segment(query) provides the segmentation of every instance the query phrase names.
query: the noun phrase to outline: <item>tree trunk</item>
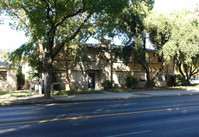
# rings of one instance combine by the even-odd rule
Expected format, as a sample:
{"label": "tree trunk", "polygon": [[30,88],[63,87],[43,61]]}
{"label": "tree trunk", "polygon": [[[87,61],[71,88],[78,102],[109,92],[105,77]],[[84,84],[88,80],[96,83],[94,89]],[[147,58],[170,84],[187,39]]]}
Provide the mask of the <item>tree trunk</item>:
{"label": "tree trunk", "polygon": [[177,63],[178,67],[178,69],[180,73],[184,78],[185,76],[183,72],[181,66],[183,65],[181,63]]}
{"label": "tree trunk", "polygon": [[111,57],[110,60],[111,58],[110,62],[111,60],[110,65],[111,65],[110,68],[111,73],[110,77],[111,81],[111,88],[113,88],[113,62],[112,51],[111,47],[112,48],[110,44],[110,51],[111,49],[110,54]]}
{"label": "tree trunk", "polygon": [[147,77],[146,87],[149,88],[150,88],[154,87],[154,83],[152,79],[151,81],[150,74],[150,72],[148,71],[146,71]]}
{"label": "tree trunk", "polygon": [[67,91],[71,90],[71,83],[70,82],[71,72],[70,68],[69,71],[67,67],[66,70],[66,77],[65,90]]}
{"label": "tree trunk", "polygon": [[44,98],[49,99],[51,98],[51,92],[52,78],[52,57],[45,56],[44,66],[46,71],[46,83],[44,93]]}
{"label": "tree trunk", "polygon": [[189,69],[187,64],[182,65],[184,66],[185,76],[186,74],[186,85],[189,85],[190,83],[189,79],[190,81],[190,75],[188,71]]}

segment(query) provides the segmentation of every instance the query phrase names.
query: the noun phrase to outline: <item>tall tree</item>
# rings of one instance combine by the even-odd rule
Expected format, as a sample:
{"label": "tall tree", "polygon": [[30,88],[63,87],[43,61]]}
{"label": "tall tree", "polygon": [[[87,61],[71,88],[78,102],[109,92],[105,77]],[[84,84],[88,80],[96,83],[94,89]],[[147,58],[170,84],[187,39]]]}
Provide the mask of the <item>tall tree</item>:
{"label": "tall tree", "polygon": [[[52,81],[52,64],[56,55],[63,49],[65,45],[69,44],[73,39],[75,39],[78,34],[91,27],[95,24],[100,21],[100,17],[105,18],[113,15],[119,13],[126,4],[128,0],[65,0],[67,1],[59,0],[43,0],[39,1],[25,0],[16,0],[10,1],[6,0],[2,0],[1,3],[2,9],[10,15],[20,20],[22,22],[18,25],[22,28],[26,30],[26,31],[31,37],[33,41],[37,42],[37,46],[42,57],[47,79],[47,83],[45,89],[45,93],[44,98],[50,98],[51,85]],[[59,32],[63,32],[64,31],[73,31],[70,35]],[[79,22],[75,21],[75,25],[71,20],[80,20]],[[82,20],[79,19],[82,18]]]}
{"label": "tall tree", "polygon": [[146,86],[149,87],[153,86],[153,79],[151,79],[151,74],[149,66],[148,57],[149,56],[146,49],[146,30],[144,22],[144,20],[149,14],[153,7],[154,0],[144,0],[134,1],[132,0],[127,8],[125,8],[121,14],[121,15],[118,20],[118,24],[116,28],[116,32],[125,36],[125,38],[123,42],[126,46],[123,48],[122,57],[124,60],[126,64],[128,64],[131,58],[131,54],[133,51],[134,55],[134,60],[140,64],[145,71],[147,75],[147,79]]}
{"label": "tall tree", "polygon": [[164,58],[164,60],[168,61],[175,57],[176,61],[176,64],[180,73],[186,78],[187,84],[189,84],[191,76],[195,75],[199,70],[198,68],[198,64],[199,42],[199,21],[197,15],[188,11],[183,11],[179,12],[176,12],[169,15],[161,14],[154,13],[149,16],[146,22],[147,26],[148,29],[151,34],[150,37],[151,40],[163,54]]}
{"label": "tall tree", "polygon": [[85,69],[89,64],[89,58],[88,58],[86,53],[87,49],[86,44],[81,43],[78,41],[74,42],[74,41],[70,44],[65,46],[63,50],[59,53],[55,59],[53,66],[54,69],[56,70],[60,70],[60,67],[64,69],[65,71],[65,90],[71,90],[71,83],[70,81],[72,70],[73,69],[78,65],[82,68],[82,73],[83,73]]}

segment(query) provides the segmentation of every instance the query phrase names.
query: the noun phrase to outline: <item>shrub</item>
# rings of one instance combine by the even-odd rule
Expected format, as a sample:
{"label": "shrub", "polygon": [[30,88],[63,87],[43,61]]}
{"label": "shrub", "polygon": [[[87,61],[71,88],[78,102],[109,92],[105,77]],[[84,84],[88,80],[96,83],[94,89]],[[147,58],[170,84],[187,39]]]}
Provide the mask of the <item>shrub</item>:
{"label": "shrub", "polygon": [[110,88],[112,89],[107,89],[107,91],[114,92],[114,93],[118,93],[123,92],[123,90],[119,88]]}
{"label": "shrub", "polygon": [[126,79],[126,84],[127,88],[136,88],[138,83],[137,79],[131,76],[127,76]]}
{"label": "shrub", "polygon": [[35,91],[35,87],[33,87],[35,86],[31,87],[31,91]]}
{"label": "shrub", "polygon": [[175,78],[176,85],[179,85],[177,86],[182,85],[186,85],[186,82],[185,77],[184,77],[180,75],[176,75]]}
{"label": "shrub", "polygon": [[113,82],[112,82],[109,80],[105,80],[102,82],[102,86],[104,87],[104,90],[111,89],[112,87]]}
{"label": "shrub", "polygon": [[176,86],[176,84],[175,75],[169,75],[167,83],[168,86]]}
{"label": "shrub", "polygon": [[170,75],[168,79],[167,85],[170,86],[175,86],[186,85],[186,82],[185,77],[184,77],[180,75]]}

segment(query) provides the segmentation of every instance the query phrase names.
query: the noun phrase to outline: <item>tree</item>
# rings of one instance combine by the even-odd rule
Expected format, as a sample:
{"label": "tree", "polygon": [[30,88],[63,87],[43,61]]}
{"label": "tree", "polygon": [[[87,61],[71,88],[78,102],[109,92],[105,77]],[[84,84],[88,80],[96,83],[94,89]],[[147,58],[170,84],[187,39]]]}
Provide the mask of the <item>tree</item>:
{"label": "tree", "polygon": [[[12,1],[2,0],[1,3],[2,9],[10,15],[20,20],[21,21],[19,25],[20,28],[25,30],[31,37],[32,40],[37,44],[36,46],[42,56],[43,64],[45,71],[47,79],[47,83],[45,89],[45,93],[44,98],[50,98],[51,85],[52,81],[52,65],[55,58],[58,53],[63,49],[65,45],[69,44],[73,39],[75,39],[80,32],[84,33],[84,31],[91,27],[98,22],[100,22],[100,17],[105,18],[111,16],[120,12],[122,8],[127,4],[127,0],[75,0],[77,1],[71,0],[64,1],[62,0],[43,0],[39,1],[25,0],[16,0]],[[70,35],[62,33],[60,33],[66,31],[72,31]],[[77,20],[74,24],[71,20]],[[78,23],[77,21],[80,20]],[[79,19],[82,18],[82,20]]]}
{"label": "tree", "polygon": [[149,87],[155,86],[153,82],[154,78],[151,79],[148,58],[148,54],[146,48],[146,30],[144,22],[144,20],[149,14],[153,6],[154,1],[152,0],[144,0],[134,1],[132,0],[128,7],[124,9],[120,16],[118,20],[118,24],[116,27],[116,32],[125,36],[125,38],[123,42],[126,46],[123,48],[121,57],[123,58],[125,63],[127,64],[130,62],[131,58],[130,59],[132,51],[134,54],[134,60],[140,64],[145,71],[147,75],[147,81],[146,86]]}
{"label": "tree", "polygon": [[73,70],[78,64],[82,70],[82,74],[84,70],[89,64],[89,58],[87,57],[86,50],[86,44],[83,44],[78,41],[74,42],[74,41],[70,44],[65,46],[63,50],[59,53],[55,59],[53,67],[56,70],[60,70],[60,66],[61,67],[65,70],[65,80],[66,78],[65,85],[65,90],[71,90],[71,84],[70,80],[72,68]]}
{"label": "tree", "polygon": [[22,72],[22,68],[20,66],[17,71],[17,76],[16,74],[17,78],[17,90],[21,90],[25,82],[25,76]]}
{"label": "tree", "polygon": [[21,67],[27,63],[31,68],[30,77],[31,79],[35,77],[40,78],[42,73],[44,73],[44,68],[41,56],[37,48],[36,44],[34,44],[34,42],[29,41],[29,42],[22,45],[20,47],[9,54],[8,59],[10,61],[12,66]]}
{"label": "tree", "polygon": [[146,21],[147,27],[151,35],[150,36],[151,41],[155,44],[158,50],[159,51],[163,53],[164,60],[168,61],[174,58],[175,58],[178,70],[185,79],[186,77],[187,84],[191,83],[190,82],[190,78],[198,72],[199,72],[198,66],[199,40],[199,30],[198,26],[199,22],[197,15],[188,11],[183,11],[179,12],[176,12],[169,15],[164,14],[160,14],[154,13],[150,15]]}
{"label": "tree", "polygon": [[3,61],[8,61],[8,57],[10,53],[10,49],[0,49],[0,60]]}

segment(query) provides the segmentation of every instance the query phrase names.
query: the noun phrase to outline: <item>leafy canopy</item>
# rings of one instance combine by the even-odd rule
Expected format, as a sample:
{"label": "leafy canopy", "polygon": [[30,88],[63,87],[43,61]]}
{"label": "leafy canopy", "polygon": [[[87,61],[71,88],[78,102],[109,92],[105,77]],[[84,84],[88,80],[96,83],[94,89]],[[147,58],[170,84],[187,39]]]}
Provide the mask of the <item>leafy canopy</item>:
{"label": "leafy canopy", "polygon": [[154,13],[149,16],[148,17],[145,21],[145,23],[147,27],[150,34],[150,39],[157,49],[164,53],[164,59],[168,61],[172,58],[175,57],[179,60],[183,61],[186,65],[187,64],[192,62],[192,58],[196,56],[199,52],[199,20],[197,15],[193,13],[186,11],[182,11],[180,12],[176,12],[169,15],[170,14],[159,14],[154,12]]}

